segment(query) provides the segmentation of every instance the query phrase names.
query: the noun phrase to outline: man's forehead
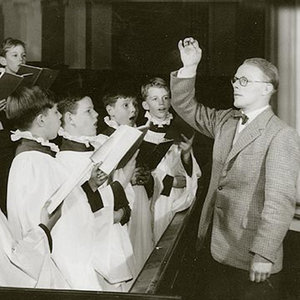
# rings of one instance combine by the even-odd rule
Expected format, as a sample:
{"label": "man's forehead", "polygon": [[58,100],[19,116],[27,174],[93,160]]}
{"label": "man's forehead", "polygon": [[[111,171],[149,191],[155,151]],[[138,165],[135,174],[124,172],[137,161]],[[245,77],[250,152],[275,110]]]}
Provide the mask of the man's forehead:
{"label": "man's forehead", "polygon": [[256,66],[249,64],[242,64],[237,70],[235,76],[239,78],[241,77],[245,77],[249,79],[256,78],[263,76],[263,72]]}

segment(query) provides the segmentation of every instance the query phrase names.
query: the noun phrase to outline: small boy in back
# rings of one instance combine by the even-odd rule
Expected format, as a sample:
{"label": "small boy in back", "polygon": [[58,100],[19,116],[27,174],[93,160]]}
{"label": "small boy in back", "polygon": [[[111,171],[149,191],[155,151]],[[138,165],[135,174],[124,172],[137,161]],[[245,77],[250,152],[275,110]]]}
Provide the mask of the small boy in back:
{"label": "small boy in back", "polygon": [[4,39],[2,43],[1,42],[0,53],[0,65],[6,70],[4,71],[11,74],[15,74],[17,73],[19,69],[21,64],[25,64],[26,62],[26,52],[25,43],[20,40],[9,37],[9,38]]}
{"label": "small boy in back", "polygon": [[[148,183],[150,176],[149,172],[146,171],[141,168],[136,168],[132,178],[131,179],[132,186],[134,193],[134,199],[131,216],[128,228],[131,241],[137,266],[137,273],[139,272],[153,249],[153,240],[151,224],[150,202],[144,185]],[[108,114],[104,119],[104,121],[107,127],[102,133],[110,136],[120,125],[134,126],[138,115],[137,100],[131,93],[122,91],[105,95],[103,101],[105,107]]]}
{"label": "small boy in back", "polygon": [[[17,147],[16,154],[10,169],[8,183],[8,221],[13,234],[16,239],[22,239],[27,232],[39,224],[41,209],[45,203],[71,175],[55,157],[59,150],[57,146],[49,141],[56,137],[61,124],[61,115],[58,111],[54,95],[35,86],[31,88],[23,87],[17,90],[8,98],[6,111],[8,118],[12,120],[18,129],[11,136],[12,140],[19,143]],[[94,237],[93,222],[94,218],[88,202],[88,197],[83,188],[77,185],[63,203],[61,218],[52,231],[53,241],[53,248],[52,257],[72,289],[103,290],[92,265],[92,258]],[[89,187],[97,186],[98,179],[95,174],[88,179]],[[93,169],[98,169],[98,164]]]}
{"label": "small boy in back", "polygon": [[[13,156],[15,149],[9,138],[11,127],[10,121],[6,119],[5,111],[6,103],[7,99],[0,99],[0,154],[0,207],[5,215],[6,213],[7,215],[6,200],[7,189],[6,188],[9,169]],[[26,54],[25,43],[20,40],[11,38],[10,37],[3,40],[0,46],[0,73],[5,72],[12,74],[16,74],[18,72],[20,64],[26,63]]]}
{"label": "small boy in back", "polygon": [[[192,147],[193,137],[189,139],[181,133],[179,142],[173,144],[165,156],[160,162],[156,169],[152,173],[155,182],[152,200],[153,226],[154,241],[156,244],[176,212],[184,210],[190,206],[195,197],[198,185],[198,178],[202,174],[192,152]],[[141,87],[142,105],[146,112],[144,117],[148,119],[149,129],[144,139],[150,142],[159,143],[172,134],[173,115],[169,112],[170,106],[170,91],[168,86],[162,78],[152,78]]]}

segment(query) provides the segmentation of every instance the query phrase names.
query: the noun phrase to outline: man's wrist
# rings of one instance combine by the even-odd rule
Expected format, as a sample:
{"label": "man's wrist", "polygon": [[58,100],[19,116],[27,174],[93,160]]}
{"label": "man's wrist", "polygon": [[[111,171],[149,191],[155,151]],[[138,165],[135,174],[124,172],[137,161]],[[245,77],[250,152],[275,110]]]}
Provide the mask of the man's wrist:
{"label": "man's wrist", "polygon": [[177,77],[180,78],[192,78],[196,76],[197,68],[198,65],[192,65],[190,66],[184,66],[180,69],[179,70],[177,74]]}

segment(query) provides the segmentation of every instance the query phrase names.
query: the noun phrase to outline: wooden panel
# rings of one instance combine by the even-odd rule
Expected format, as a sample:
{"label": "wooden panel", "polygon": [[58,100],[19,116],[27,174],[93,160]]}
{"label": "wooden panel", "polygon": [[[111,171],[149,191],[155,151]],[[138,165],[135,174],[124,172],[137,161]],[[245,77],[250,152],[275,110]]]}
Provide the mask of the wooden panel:
{"label": "wooden panel", "polygon": [[48,1],[50,0],[43,0],[42,3],[42,61],[50,67],[55,67],[64,64],[64,17],[65,19],[64,10],[64,4],[62,0]]}

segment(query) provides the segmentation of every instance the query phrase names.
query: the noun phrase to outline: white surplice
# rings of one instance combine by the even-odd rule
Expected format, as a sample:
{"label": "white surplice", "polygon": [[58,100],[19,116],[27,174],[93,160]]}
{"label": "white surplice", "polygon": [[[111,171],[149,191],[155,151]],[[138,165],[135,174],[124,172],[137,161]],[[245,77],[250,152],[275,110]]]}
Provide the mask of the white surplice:
{"label": "white surplice", "polygon": [[[119,223],[114,224],[113,220],[114,208],[114,195],[111,186],[103,184],[98,190],[102,200],[104,207],[94,213],[95,219],[94,223],[95,241],[94,245],[93,266],[97,271],[105,280],[104,290],[123,290],[121,284],[132,279],[135,272],[135,266],[132,247],[129,237],[126,224],[123,226]],[[57,158],[71,173],[76,171],[86,165],[93,152],[91,151],[82,152],[78,151],[62,151],[57,154]],[[101,141],[105,140],[106,137],[95,142],[93,144],[97,146],[101,145]],[[83,178],[82,183],[89,179],[91,172],[87,172],[87,178]],[[122,174],[117,175],[122,177]]]}
{"label": "white surplice", "polygon": [[2,212],[0,212],[0,264],[1,268],[0,277],[0,286],[11,287],[18,287],[59,288],[64,289],[70,287],[67,283],[51,258],[49,246],[46,234],[39,226],[32,230],[31,230],[20,240],[15,240],[10,232],[6,218]]}
{"label": "white surplice", "polygon": [[[182,163],[181,156],[181,151],[178,145],[173,144],[156,168],[152,173],[154,180],[154,190],[151,202],[151,208],[153,216],[153,231],[154,243],[156,244],[176,213],[187,209],[191,204],[195,198],[198,185],[198,179],[201,175],[201,170],[192,152],[191,151],[192,171],[191,176],[188,175]],[[162,195],[161,193],[164,189],[163,180],[167,174],[168,175],[173,177],[178,176],[183,176],[186,181],[186,187],[182,188],[176,188],[172,187],[169,196]],[[155,132],[148,130],[144,139],[150,142],[158,143],[163,141],[166,133],[160,132]]]}
{"label": "white surplice", "polygon": [[[8,187],[8,219],[10,227],[15,237],[22,239],[28,231],[40,223],[40,212],[42,207],[50,197],[70,175],[58,160],[50,155],[39,151],[26,151],[17,155],[13,160],[9,176]],[[60,219],[52,230],[53,244],[53,250],[52,257],[72,289],[97,290],[103,290],[97,278],[97,274],[92,266],[92,261],[94,238],[94,217],[90,210],[85,194],[81,188],[77,187],[73,191],[64,201],[62,208],[62,215]]]}

